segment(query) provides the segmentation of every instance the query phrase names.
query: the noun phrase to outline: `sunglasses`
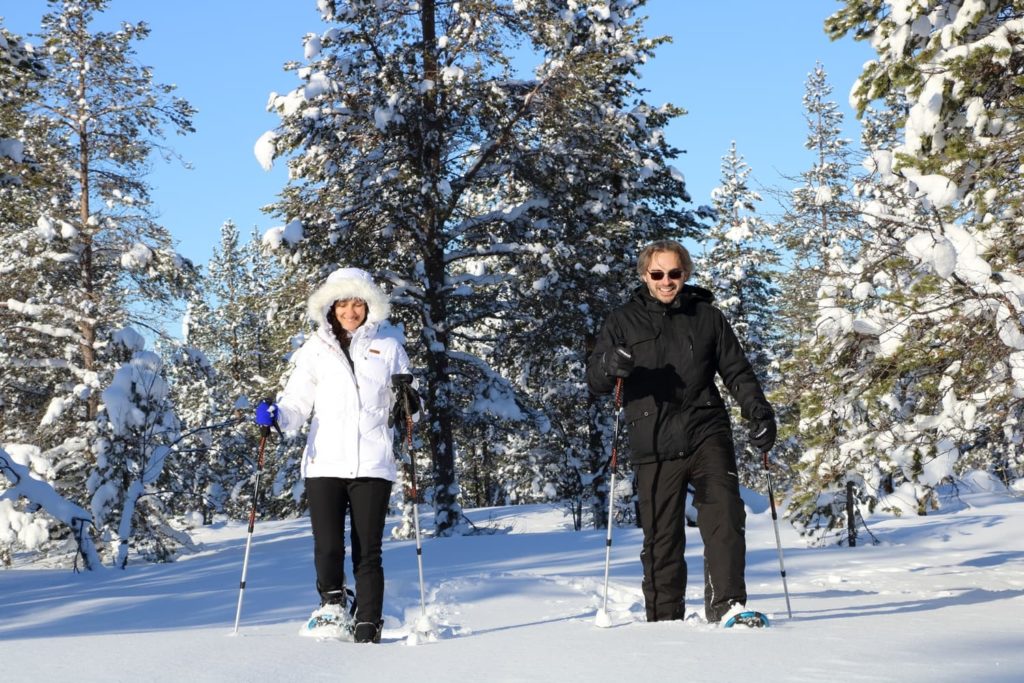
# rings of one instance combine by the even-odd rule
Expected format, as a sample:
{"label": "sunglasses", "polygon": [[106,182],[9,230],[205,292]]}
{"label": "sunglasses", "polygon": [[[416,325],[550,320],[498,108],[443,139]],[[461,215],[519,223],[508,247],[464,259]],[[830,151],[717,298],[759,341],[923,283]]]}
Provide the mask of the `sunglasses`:
{"label": "sunglasses", "polygon": [[[672,269],[667,272],[668,278],[671,280],[678,280],[682,279],[684,273],[683,269]],[[649,270],[648,274],[652,281],[660,281],[665,277],[666,272],[658,270]]]}

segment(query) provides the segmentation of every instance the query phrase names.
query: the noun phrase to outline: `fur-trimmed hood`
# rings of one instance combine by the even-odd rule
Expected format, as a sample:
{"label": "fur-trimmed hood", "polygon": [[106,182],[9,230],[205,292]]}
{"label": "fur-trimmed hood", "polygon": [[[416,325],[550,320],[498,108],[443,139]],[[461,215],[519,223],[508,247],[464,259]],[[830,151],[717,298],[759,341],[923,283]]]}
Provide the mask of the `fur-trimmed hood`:
{"label": "fur-trimmed hood", "polygon": [[368,306],[366,325],[376,324],[388,318],[390,311],[389,298],[366,271],[356,268],[341,268],[330,274],[324,284],[317,289],[310,297],[307,304],[307,315],[315,322],[322,325],[327,324],[327,316],[335,301],[349,299],[362,299]]}

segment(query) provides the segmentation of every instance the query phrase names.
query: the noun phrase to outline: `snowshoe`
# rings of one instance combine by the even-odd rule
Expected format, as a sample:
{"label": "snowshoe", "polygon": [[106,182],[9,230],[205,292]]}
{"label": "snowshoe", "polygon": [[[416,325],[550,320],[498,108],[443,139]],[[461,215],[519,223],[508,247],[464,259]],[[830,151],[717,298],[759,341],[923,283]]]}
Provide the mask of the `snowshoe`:
{"label": "snowshoe", "polygon": [[351,616],[346,612],[343,606],[336,604],[328,604],[322,606],[313,612],[308,620],[299,633],[302,636],[320,639],[351,640],[353,627]]}
{"label": "snowshoe", "polygon": [[355,597],[352,591],[346,588],[325,598],[320,607],[313,611],[309,619],[300,631],[300,635],[320,639],[351,640],[354,627],[354,614],[356,607]]}
{"label": "snowshoe", "polygon": [[761,612],[750,610],[745,610],[732,615],[722,622],[722,628],[731,628],[735,626],[744,626],[752,628],[761,628],[771,626],[767,616]]}

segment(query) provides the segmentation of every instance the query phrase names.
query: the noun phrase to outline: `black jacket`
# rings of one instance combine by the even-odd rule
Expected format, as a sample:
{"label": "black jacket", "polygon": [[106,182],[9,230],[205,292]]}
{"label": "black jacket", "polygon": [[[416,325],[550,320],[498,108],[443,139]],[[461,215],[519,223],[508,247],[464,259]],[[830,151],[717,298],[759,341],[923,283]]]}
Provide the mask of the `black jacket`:
{"label": "black jacket", "polygon": [[715,385],[716,371],[739,405],[744,418],[749,418],[757,405],[771,410],[760,385],[733,331],[721,312],[711,304],[714,296],[703,288],[686,285],[671,304],[665,304],[652,297],[642,284],[626,304],[612,312],[602,328],[588,362],[587,379],[592,392],[603,395],[614,390],[615,379],[604,374],[602,355],[619,345],[633,352],[635,368],[623,384],[623,401],[633,464],[638,464],[688,456],[708,437],[717,434],[731,434],[730,420],[722,398]]}

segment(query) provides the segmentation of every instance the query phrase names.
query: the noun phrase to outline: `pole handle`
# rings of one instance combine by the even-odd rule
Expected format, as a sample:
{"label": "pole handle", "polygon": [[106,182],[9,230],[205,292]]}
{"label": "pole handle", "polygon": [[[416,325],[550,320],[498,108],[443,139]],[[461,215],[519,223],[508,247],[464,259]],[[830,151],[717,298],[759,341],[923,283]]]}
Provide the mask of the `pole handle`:
{"label": "pole handle", "polygon": [[622,405],[622,396],[623,378],[617,376],[615,386],[615,393],[614,397],[615,413],[616,414],[614,431],[615,435],[612,442],[610,464],[611,471],[614,473],[617,465],[617,440],[619,413]]}

